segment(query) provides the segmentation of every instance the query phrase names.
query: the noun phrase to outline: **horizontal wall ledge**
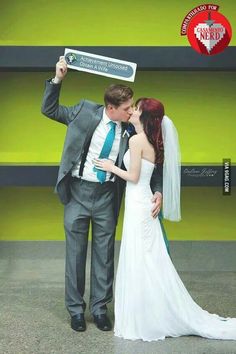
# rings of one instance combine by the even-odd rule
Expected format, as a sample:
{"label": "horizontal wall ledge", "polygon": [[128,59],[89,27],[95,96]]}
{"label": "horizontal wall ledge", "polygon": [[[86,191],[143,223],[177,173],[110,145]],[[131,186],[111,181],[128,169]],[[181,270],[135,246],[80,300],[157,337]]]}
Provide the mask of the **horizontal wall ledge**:
{"label": "horizontal wall ledge", "polygon": [[[8,165],[0,165],[0,186],[54,186],[56,182],[59,166],[42,166]],[[181,182],[182,186],[222,186],[223,189],[223,171],[222,166],[208,165],[192,165],[184,166],[181,166]],[[231,182],[231,186],[236,186],[236,166],[231,166],[231,173],[230,178]]]}
{"label": "horizontal wall ledge", "polygon": [[[229,46],[221,53],[211,56],[202,55],[198,53],[189,46],[185,47],[169,46],[86,46],[76,47],[68,45],[66,47],[87,52],[133,62],[137,63],[139,70],[208,70],[206,71],[215,70],[229,71],[236,70],[236,46]],[[53,71],[56,63],[59,57],[64,54],[65,46],[0,46],[0,71]]]}

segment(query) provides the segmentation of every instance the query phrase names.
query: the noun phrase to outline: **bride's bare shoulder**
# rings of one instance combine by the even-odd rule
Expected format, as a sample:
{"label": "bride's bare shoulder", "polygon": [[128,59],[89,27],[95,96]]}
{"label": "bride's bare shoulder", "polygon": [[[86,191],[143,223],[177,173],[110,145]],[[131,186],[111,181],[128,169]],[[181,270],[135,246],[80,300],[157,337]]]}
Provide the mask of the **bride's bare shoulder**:
{"label": "bride's bare shoulder", "polygon": [[144,142],[145,140],[145,134],[140,133],[135,135],[134,135],[129,139],[129,143],[136,145],[136,144],[139,145],[139,144]]}

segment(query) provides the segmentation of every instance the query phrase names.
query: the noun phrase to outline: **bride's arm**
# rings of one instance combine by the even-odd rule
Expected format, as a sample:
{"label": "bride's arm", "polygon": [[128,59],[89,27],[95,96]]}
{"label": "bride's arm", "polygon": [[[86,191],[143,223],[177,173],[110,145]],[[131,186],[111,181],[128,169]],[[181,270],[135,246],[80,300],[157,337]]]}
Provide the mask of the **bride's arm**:
{"label": "bride's arm", "polygon": [[141,162],[142,150],[139,137],[138,135],[135,135],[129,139],[130,159],[130,165],[128,171],[125,171],[120,168],[116,166],[115,166],[113,162],[109,160],[95,160],[95,166],[100,169],[114,174],[127,181],[130,181],[134,183],[137,183],[139,179],[141,166]]}

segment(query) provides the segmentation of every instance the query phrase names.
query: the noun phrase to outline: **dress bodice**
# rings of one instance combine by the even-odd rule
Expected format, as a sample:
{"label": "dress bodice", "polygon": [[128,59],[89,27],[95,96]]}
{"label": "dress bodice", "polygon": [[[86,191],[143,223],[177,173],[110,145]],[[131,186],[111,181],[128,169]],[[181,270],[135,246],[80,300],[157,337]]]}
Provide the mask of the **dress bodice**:
{"label": "dress bodice", "polygon": [[[139,180],[137,184],[141,184],[148,185],[150,184],[150,182],[154,168],[154,163],[142,158],[141,168]],[[128,170],[130,163],[130,152],[128,149],[124,156],[124,163],[127,170]]]}
{"label": "dress bodice", "polygon": [[[147,197],[148,198],[150,203],[150,197],[152,196],[152,192],[150,186],[150,182],[155,165],[151,162],[147,160],[143,159],[142,158],[140,176],[138,182],[136,183],[131,182],[127,181],[126,194],[126,199],[128,195],[130,197],[134,200],[138,199],[144,201],[145,197]],[[124,156],[124,163],[127,170],[129,169],[130,161],[130,152],[128,149]]]}

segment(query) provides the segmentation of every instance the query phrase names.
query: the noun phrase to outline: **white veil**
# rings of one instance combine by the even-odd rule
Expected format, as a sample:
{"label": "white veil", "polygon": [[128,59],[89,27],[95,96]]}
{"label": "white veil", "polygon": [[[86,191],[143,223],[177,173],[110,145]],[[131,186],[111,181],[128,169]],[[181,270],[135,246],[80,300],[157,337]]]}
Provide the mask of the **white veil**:
{"label": "white veil", "polygon": [[181,173],[181,158],[178,135],[177,131],[172,121],[165,115],[164,115],[161,126],[162,128],[162,133],[164,148],[163,180],[163,218],[173,221],[178,221],[181,219],[180,204],[180,195]]}

